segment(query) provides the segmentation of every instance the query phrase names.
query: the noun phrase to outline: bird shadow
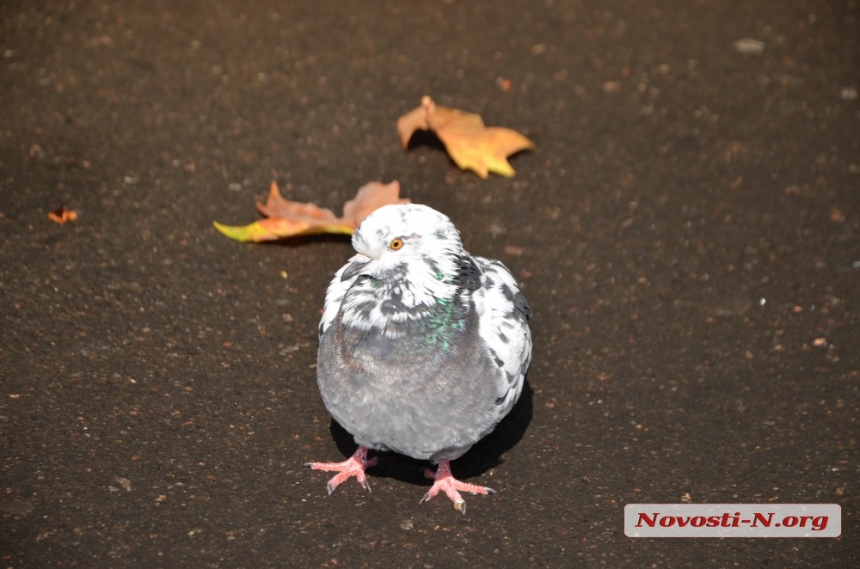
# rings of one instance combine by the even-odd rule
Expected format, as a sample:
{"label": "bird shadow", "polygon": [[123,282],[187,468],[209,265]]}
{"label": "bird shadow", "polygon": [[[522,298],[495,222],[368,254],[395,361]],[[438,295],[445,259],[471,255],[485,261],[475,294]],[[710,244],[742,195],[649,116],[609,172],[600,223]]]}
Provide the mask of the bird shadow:
{"label": "bird shadow", "polygon": [[[457,479],[466,479],[478,476],[504,462],[504,455],[522,439],[532,419],[533,413],[533,391],[526,379],[519,401],[510,412],[489,435],[477,443],[462,457],[452,462],[452,470]],[[367,470],[372,477],[389,478],[418,485],[430,485],[431,481],[422,474],[431,464],[427,461],[419,460],[392,452],[379,452],[371,451],[371,456],[378,456],[379,460],[377,465]],[[330,425],[330,431],[337,447],[344,456],[351,456],[357,447],[352,436],[332,418]]]}

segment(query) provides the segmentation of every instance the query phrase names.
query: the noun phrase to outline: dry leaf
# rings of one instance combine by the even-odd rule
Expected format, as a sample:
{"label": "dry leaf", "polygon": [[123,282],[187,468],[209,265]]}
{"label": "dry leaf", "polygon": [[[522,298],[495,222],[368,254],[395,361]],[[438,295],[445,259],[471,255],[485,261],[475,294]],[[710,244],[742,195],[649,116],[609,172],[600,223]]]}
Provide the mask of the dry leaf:
{"label": "dry leaf", "polygon": [[77,212],[72,210],[68,210],[61,206],[60,208],[49,213],[48,214],[48,219],[52,221],[61,225],[66,223],[71,222],[76,220],[78,216]]}
{"label": "dry leaf", "polygon": [[265,204],[257,203],[257,209],[267,218],[245,226],[226,226],[214,221],[214,226],[226,236],[239,241],[251,241],[256,242],[280,239],[295,236],[325,233],[342,234],[351,234],[364,218],[382,205],[411,203],[409,199],[399,199],[400,184],[396,180],[386,185],[379,182],[370,182],[359,189],[355,198],[344,203],[344,216],[339,218],[329,209],[319,207],[311,203],[304,203],[287,200],[282,197],[275,181],[272,181],[268,198]]}
{"label": "dry leaf", "polygon": [[520,151],[534,148],[534,144],[526,137],[511,129],[500,127],[486,127],[481,117],[478,115],[436,105],[428,95],[422,98],[422,105],[398,119],[397,128],[403,147],[407,149],[409,141],[416,130],[432,130],[444,144],[450,156],[461,169],[470,169],[486,180],[490,171],[510,178],[515,173],[507,160],[508,156]]}
{"label": "dry leaf", "polygon": [[392,204],[407,204],[412,202],[409,198],[399,199],[400,183],[395,180],[386,185],[379,182],[371,182],[361,187],[358,191],[355,198],[347,201],[344,205],[342,220],[355,229],[371,213],[382,206]]}

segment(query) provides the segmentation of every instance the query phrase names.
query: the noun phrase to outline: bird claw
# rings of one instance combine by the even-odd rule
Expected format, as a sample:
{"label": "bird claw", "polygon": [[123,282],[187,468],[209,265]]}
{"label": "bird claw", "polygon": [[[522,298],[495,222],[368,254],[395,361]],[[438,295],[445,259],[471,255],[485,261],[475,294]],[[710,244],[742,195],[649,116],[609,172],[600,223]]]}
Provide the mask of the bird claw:
{"label": "bird claw", "polygon": [[[343,480],[334,481],[342,475],[337,475],[328,482],[326,486],[327,492],[329,496],[330,496]],[[372,493],[371,487],[365,478],[363,481],[359,479],[358,481],[361,486],[370,493]],[[356,477],[359,478],[359,474],[355,474]]]}
{"label": "bird claw", "polygon": [[465,515],[466,508],[466,504],[459,493],[459,491],[485,495],[490,494],[497,494],[494,489],[463,482],[455,479],[451,473],[449,461],[442,461],[435,473],[429,470],[425,470],[425,476],[434,479],[434,484],[430,489],[422,498],[419,504],[428,501],[441,491],[445,493],[454,504],[454,508]]}
{"label": "bird claw", "polygon": [[304,463],[304,466],[309,467],[314,470],[331,471],[339,473],[328,481],[326,487],[328,495],[331,495],[340,484],[351,477],[355,476],[360,485],[370,493],[371,489],[366,479],[365,472],[366,468],[376,465],[378,461],[377,458],[367,459],[368,448],[359,446],[353,455],[348,459],[342,462],[335,463],[313,462]]}

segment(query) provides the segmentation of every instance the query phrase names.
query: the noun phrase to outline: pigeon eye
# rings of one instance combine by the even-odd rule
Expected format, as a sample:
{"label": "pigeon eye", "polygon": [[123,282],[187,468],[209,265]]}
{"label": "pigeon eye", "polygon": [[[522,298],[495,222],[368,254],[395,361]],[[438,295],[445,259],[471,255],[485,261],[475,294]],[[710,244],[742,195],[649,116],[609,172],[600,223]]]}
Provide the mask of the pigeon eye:
{"label": "pigeon eye", "polygon": [[392,240],[389,245],[390,249],[396,251],[402,248],[403,244],[403,240],[399,238],[395,238],[397,239]]}

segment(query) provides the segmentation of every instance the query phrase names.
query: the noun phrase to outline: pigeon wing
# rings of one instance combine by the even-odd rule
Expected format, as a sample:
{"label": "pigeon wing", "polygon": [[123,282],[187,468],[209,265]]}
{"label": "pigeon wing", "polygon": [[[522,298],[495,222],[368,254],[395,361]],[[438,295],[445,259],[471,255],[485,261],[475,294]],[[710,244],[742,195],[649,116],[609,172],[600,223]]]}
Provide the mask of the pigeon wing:
{"label": "pigeon wing", "polygon": [[501,418],[508,413],[520,397],[525,377],[531,358],[532,342],[528,321],[531,316],[531,310],[514,277],[503,263],[476,257],[475,261],[482,270],[481,286],[473,292],[473,298],[480,323],[479,334],[500,371],[498,382],[498,401]]}

